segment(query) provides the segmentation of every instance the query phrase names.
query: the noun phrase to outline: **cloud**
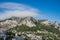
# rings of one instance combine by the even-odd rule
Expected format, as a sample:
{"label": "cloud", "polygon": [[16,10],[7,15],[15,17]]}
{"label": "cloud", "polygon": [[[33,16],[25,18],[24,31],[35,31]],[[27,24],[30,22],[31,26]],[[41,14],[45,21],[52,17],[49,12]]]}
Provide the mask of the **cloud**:
{"label": "cloud", "polygon": [[13,16],[20,17],[32,16],[33,17],[40,16],[39,11],[38,9],[30,7],[30,6],[25,5],[18,3],[13,3],[7,2],[9,3],[0,3],[0,8],[5,9],[4,12],[0,12],[0,19],[4,19],[9,18]]}

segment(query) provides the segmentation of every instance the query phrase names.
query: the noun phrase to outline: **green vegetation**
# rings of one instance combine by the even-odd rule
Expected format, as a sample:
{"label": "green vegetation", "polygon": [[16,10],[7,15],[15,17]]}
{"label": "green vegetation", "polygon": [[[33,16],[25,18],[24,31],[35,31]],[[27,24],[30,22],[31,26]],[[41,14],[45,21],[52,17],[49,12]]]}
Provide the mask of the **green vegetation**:
{"label": "green vegetation", "polygon": [[0,40],[5,40],[2,38],[0,38]]}
{"label": "green vegetation", "polygon": [[29,27],[25,25],[20,25],[22,26],[17,26],[14,28],[7,30],[8,31],[12,32],[10,31],[15,30],[18,32],[22,31],[20,32],[29,31],[36,31],[40,28],[36,27]]}
{"label": "green vegetation", "polygon": [[[60,31],[57,29],[53,27],[55,26],[52,25],[48,26],[40,24],[36,22],[34,23],[36,23],[36,27],[29,27],[25,25],[18,26],[18,25],[15,27],[11,29],[7,30],[7,32],[13,32],[11,31],[16,30],[18,32],[24,32],[28,31],[37,32],[37,30],[42,31],[47,31],[49,33],[36,33],[36,35],[42,35],[43,40],[60,40]],[[57,36],[53,35],[55,34],[59,36]],[[51,33],[53,34],[50,34]]]}

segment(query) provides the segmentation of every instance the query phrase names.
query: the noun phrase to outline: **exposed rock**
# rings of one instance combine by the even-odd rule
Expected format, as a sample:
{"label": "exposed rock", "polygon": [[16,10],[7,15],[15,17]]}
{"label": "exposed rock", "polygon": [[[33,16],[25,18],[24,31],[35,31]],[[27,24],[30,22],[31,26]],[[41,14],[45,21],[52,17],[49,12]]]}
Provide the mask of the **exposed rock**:
{"label": "exposed rock", "polygon": [[0,21],[0,32],[5,31],[18,25],[23,25],[21,24],[28,26],[29,27],[33,27],[34,26],[35,27],[36,26],[34,22],[35,22],[35,19],[32,17],[26,17],[22,18],[18,17],[11,17],[11,18],[4,20]]}

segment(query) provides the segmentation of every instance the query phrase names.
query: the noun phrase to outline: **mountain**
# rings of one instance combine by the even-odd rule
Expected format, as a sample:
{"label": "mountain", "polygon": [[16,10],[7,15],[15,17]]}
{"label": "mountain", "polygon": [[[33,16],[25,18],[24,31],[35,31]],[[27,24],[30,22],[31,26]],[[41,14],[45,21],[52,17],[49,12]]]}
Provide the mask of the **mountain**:
{"label": "mountain", "polygon": [[[32,17],[13,17],[3,20],[0,21],[0,32],[12,32],[19,35],[23,34],[27,36],[27,38],[32,39],[30,38],[35,38],[39,39],[41,37],[43,40],[54,40],[52,39],[56,40],[60,40],[60,24],[57,22],[52,22],[48,20],[37,20]],[[47,38],[48,38],[49,39],[47,39]]]}
{"label": "mountain", "polygon": [[31,27],[35,26],[33,27],[37,26],[35,24],[36,20],[32,17],[26,17],[22,18],[18,17],[13,17],[0,21],[0,30],[1,32],[7,30],[16,26],[17,25],[26,25],[30,27]]}
{"label": "mountain", "polygon": [[40,20],[39,22],[44,25],[49,25],[47,26],[51,25],[55,27],[56,29],[60,30],[60,26],[58,22],[54,21],[56,22],[52,22],[48,20]]}
{"label": "mountain", "polygon": [[26,17],[13,17],[3,20],[0,21],[0,31],[4,31],[14,27],[18,25],[25,25],[29,27],[36,27],[36,25],[37,23],[45,25],[51,25],[60,30],[60,26],[59,23],[55,22],[53,22],[46,20],[37,20],[32,17],[28,17],[30,16]]}

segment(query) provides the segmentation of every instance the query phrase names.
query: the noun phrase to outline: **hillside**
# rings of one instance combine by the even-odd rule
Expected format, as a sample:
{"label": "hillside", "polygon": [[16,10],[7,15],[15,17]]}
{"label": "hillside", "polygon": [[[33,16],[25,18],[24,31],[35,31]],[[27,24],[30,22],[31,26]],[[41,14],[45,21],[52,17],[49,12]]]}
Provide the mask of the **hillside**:
{"label": "hillside", "polygon": [[[39,39],[44,40],[60,40],[60,30],[58,28],[59,26],[60,28],[59,23],[53,22],[46,20],[37,20],[32,17],[26,17],[22,18],[16,17],[11,17],[11,18],[4,20],[0,21],[0,31],[3,32],[7,33],[11,32],[18,35],[26,35],[28,37],[25,37],[29,40],[33,39],[31,38],[35,39],[36,38],[37,40],[41,40]],[[1,31],[1,29],[2,29],[2,30]]]}

